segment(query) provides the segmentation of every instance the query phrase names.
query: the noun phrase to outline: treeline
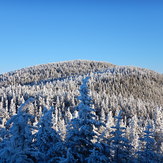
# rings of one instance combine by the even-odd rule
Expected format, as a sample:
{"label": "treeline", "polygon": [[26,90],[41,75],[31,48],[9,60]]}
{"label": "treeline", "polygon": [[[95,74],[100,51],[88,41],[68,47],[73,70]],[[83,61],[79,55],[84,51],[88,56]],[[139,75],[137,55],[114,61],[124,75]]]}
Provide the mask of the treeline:
{"label": "treeline", "polygon": [[[35,99],[33,98],[28,99],[25,103],[20,106],[16,114],[9,118],[5,124],[5,127],[1,128],[0,133],[1,142],[0,143],[0,162],[5,163],[24,163],[41,162],[39,163],[47,162],[51,163],[55,162],[66,163],[105,163],[114,162],[118,163],[125,162],[137,162],[144,163],[163,162],[163,156],[160,149],[160,144],[156,141],[155,132],[156,128],[151,123],[150,118],[146,125],[140,138],[137,131],[138,124],[140,123],[135,115],[130,124],[132,126],[130,129],[125,127],[124,120],[124,111],[117,110],[114,117],[115,121],[113,119],[112,112],[108,113],[107,123],[105,123],[105,114],[102,110],[100,119],[97,115],[94,102],[90,96],[90,93],[88,87],[88,82],[89,78],[88,77],[83,80],[79,90],[80,95],[78,96],[77,100],[81,101],[74,107],[74,115],[69,111],[65,118],[67,118],[67,123],[64,135],[61,125],[57,127],[58,118],[61,118],[60,113],[56,114],[58,110],[52,106],[49,110],[44,107],[43,112],[40,116],[37,125],[34,116],[30,114],[31,108],[30,104],[35,103]],[[138,146],[138,148],[134,147]]]}

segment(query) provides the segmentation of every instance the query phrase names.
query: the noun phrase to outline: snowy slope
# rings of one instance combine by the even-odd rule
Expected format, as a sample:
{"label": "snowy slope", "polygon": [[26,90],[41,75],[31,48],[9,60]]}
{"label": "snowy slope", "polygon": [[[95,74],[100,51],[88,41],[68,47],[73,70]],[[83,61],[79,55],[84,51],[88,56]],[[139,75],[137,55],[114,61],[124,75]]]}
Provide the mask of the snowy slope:
{"label": "snowy slope", "polygon": [[[53,114],[54,126],[56,130],[59,129],[61,133],[65,134],[66,125],[71,119],[77,115],[75,108],[79,102],[76,97],[79,95],[79,89],[82,79],[86,76],[90,76],[89,83],[90,94],[93,100],[93,108],[95,108],[96,114],[101,122],[105,123],[107,127],[113,126],[115,122],[113,117],[121,110],[123,110],[123,125],[127,128],[127,132],[131,131],[139,135],[143,134],[144,127],[149,122],[155,127],[155,135],[159,148],[161,149],[162,136],[163,132],[163,75],[150,70],[140,68],[123,66],[116,66],[110,63],[90,61],[80,61],[70,61],[36,66],[15,71],[0,75],[0,110],[1,126],[3,126],[8,118],[16,114],[19,106],[30,97],[34,97],[35,101],[27,107],[31,114],[35,115],[35,123],[37,122],[42,114],[44,107],[50,108],[52,106],[55,108]],[[136,142],[136,135],[128,135],[128,138],[134,139],[133,143]]]}

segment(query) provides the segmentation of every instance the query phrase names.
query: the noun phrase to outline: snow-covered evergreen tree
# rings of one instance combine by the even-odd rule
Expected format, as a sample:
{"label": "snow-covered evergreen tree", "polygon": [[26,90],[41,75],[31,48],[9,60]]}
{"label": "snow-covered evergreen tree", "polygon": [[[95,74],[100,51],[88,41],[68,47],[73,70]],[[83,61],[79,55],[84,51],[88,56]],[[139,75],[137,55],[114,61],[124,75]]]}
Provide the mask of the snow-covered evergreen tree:
{"label": "snow-covered evergreen tree", "polygon": [[86,77],[83,81],[82,85],[80,87],[80,95],[78,98],[80,101],[79,105],[75,108],[78,110],[78,117],[73,119],[72,119],[67,128],[67,132],[66,139],[67,146],[70,150],[70,151],[78,163],[79,162],[84,162],[86,157],[88,157],[90,154],[90,150],[93,150],[94,144],[93,145],[93,140],[96,134],[94,131],[94,127],[102,124],[95,120],[95,114],[92,113],[96,111],[95,110],[91,108],[92,100],[90,96],[89,97],[88,83],[89,77]]}
{"label": "snow-covered evergreen tree", "polygon": [[138,124],[138,120],[137,116],[133,116],[132,118],[128,120],[129,125],[127,126],[126,131],[126,136],[131,142],[132,147],[133,145],[133,153],[134,151],[133,155],[136,151],[137,152],[139,144],[138,142],[139,142],[138,138],[139,140],[138,129],[139,129]]}
{"label": "snow-covered evergreen tree", "polygon": [[160,162],[161,163],[163,161],[161,157],[161,155],[155,153],[155,144],[156,144],[155,140],[153,136],[154,136],[152,130],[151,132],[152,127],[148,122],[148,126],[147,124],[145,131],[143,131],[144,133],[144,137],[142,138],[140,138],[140,140],[142,143],[142,148],[139,152],[138,150],[138,161],[142,163],[156,163]]}
{"label": "snow-covered evergreen tree", "polygon": [[132,159],[131,155],[132,147],[129,142],[129,141],[124,135],[125,132],[123,131],[127,128],[123,127],[121,127],[121,122],[122,118],[121,113],[122,115],[122,111],[120,111],[117,117],[116,115],[115,118],[116,120],[117,118],[116,125],[111,128],[115,129],[116,130],[111,132],[111,133],[113,136],[114,137],[110,138],[111,154],[111,162],[119,163],[124,162],[129,162],[129,160],[133,160]]}
{"label": "snow-covered evergreen tree", "polygon": [[29,115],[26,110],[29,104],[35,100],[33,98],[29,98],[25,103],[21,105],[18,111],[17,115],[12,116],[7,122],[6,125],[9,129],[9,136],[5,139],[3,141],[3,148],[0,149],[0,162],[9,163],[32,163],[38,161],[41,159],[41,155],[35,150],[32,143],[33,139],[32,130],[32,126],[28,123],[33,121],[33,116]]}
{"label": "snow-covered evergreen tree", "polygon": [[58,162],[61,163],[77,163],[77,162],[72,153],[70,148],[68,148],[66,154],[66,158],[62,157],[60,159]]}
{"label": "snow-covered evergreen tree", "polygon": [[106,137],[110,137],[110,133],[113,129],[110,127],[114,126],[114,119],[112,111],[110,111],[107,115],[106,122],[106,126],[105,133]]}
{"label": "snow-covered evergreen tree", "polygon": [[48,110],[45,108],[44,107],[43,115],[40,119],[39,123],[37,124],[38,128],[38,132],[35,135],[36,142],[35,142],[37,150],[44,155],[44,159],[46,162],[51,160],[55,161],[55,159],[56,159],[61,155],[62,151],[62,141],[59,135],[52,127],[53,127],[52,118],[52,114],[54,110],[53,107],[49,110]]}
{"label": "snow-covered evergreen tree", "polygon": [[95,149],[91,150],[91,152],[90,156],[86,159],[88,163],[109,163],[108,160],[110,160],[106,157],[107,156],[102,154],[104,153],[102,153],[98,150],[94,148]]}
{"label": "snow-covered evergreen tree", "polygon": [[103,140],[100,140],[95,143],[94,142],[94,146],[93,150],[89,151],[91,152],[89,156],[88,156],[86,160],[87,160],[88,163],[109,163],[110,161],[110,149],[109,144],[108,144],[104,141],[104,137]]}

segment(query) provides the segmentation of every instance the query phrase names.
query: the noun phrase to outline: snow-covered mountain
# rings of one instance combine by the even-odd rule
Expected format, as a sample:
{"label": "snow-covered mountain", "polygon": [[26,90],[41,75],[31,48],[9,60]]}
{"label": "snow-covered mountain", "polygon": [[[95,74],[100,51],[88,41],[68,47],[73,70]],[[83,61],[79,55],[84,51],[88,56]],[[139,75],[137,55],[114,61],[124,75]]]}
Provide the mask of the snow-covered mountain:
{"label": "snow-covered mountain", "polygon": [[15,85],[22,84],[26,84],[34,82],[38,82],[42,80],[56,79],[61,78],[66,78],[72,76],[88,74],[88,73],[93,72],[103,71],[103,70],[108,68],[109,67],[116,67],[112,64],[103,62],[81,61],[83,60],[73,60],[75,61],[60,62],[56,63],[52,63],[35,66],[27,68],[24,68],[20,70],[15,71],[0,75],[0,84],[1,86],[5,86],[9,84],[13,84]]}
{"label": "snow-covered mountain", "polygon": [[122,67],[113,65],[113,64],[102,62],[88,61],[76,60],[74,61],[69,61],[65,62],[53,63],[31,67],[15,71],[0,75],[0,84],[1,88],[0,93],[0,108],[6,110],[8,114],[15,113],[18,106],[25,100],[30,96],[35,97],[38,101],[37,108],[35,108],[35,113],[44,106],[48,107],[52,106],[56,107],[56,104],[63,111],[68,108],[72,108],[78,102],[74,99],[78,93],[78,89],[80,82],[84,75],[91,75],[90,83],[91,95],[92,95],[96,105],[100,112],[102,107],[106,112],[118,109],[119,108],[125,109],[127,114],[129,111],[130,117],[136,113],[137,115],[148,114],[152,118],[154,113],[153,112],[155,107],[163,107],[163,75],[152,71],[140,68],[122,66]]}
{"label": "snow-covered mountain", "polygon": [[[77,60],[73,61],[69,61],[65,62],[53,63],[26,68],[19,70],[3,74],[0,75],[0,85],[1,89],[0,94],[0,102],[4,102],[0,105],[3,109],[4,107],[10,112],[10,109],[6,107],[9,107],[12,102],[16,104],[17,107],[21,102],[20,98],[26,99],[30,96],[33,96],[37,98],[41,97],[44,98],[48,98],[48,100],[51,104],[56,102],[53,96],[64,97],[67,93],[67,96],[74,90],[77,88],[81,79],[85,75],[90,75],[91,77],[90,87],[92,95],[106,96],[107,100],[109,100],[109,96],[114,96],[118,97],[127,98],[123,101],[127,101],[130,99],[140,101],[147,103],[153,103],[153,105],[163,106],[163,75],[146,69],[138,68],[134,67],[118,66],[108,63],[102,62],[88,61]],[[77,94],[72,94],[71,97],[72,98]],[[111,105],[105,106],[109,108]],[[8,100],[7,104],[4,103]],[[49,95],[50,91],[52,95]],[[102,99],[105,100],[105,98]]]}
{"label": "snow-covered mountain", "polygon": [[110,137],[111,126],[115,126],[114,116],[118,114],[121,109],[122,111],[123,122],[122,125],[126,127],[126,136],[131,141],[137,151],[138,143],[137,143],[139,136],[143,135],[144,128],[149,122],[152,126],[155,133],[155,139],[157,143],[157,150],[159,153],[163,152],[163,75],[153,71],[141,68],[124,66],[117,66],[109,63],[92,61],[74,60],[76,61],[69,61],[65,62],[53,63],[31,67],[3,74],[0,75],[0,106],[1,128],[5,125],[6,120],[17,113],[17,110],[21,104],[31,97],[34,97],[35,101],[28,106],[28,109],[31,114],[35,115],[35,121],[33,125],[35,125],[39,120],[45,107],[47,108],[54,107],[53,116],[53,127],[62,134],[62,138],[64,139],[67,124],[72,118],[77,117],[77,112],[76,107],[79,103],[77,96],[79,96],[79,89],[82,79],[88,76],[90,76],[88,85],[90,90],[90,95],[93,100],[92,108],[95,108],[95,113],[98,118],[96,118],[107,126],[99,129],[100,134],[107,128],[109,128],[105,136]]}

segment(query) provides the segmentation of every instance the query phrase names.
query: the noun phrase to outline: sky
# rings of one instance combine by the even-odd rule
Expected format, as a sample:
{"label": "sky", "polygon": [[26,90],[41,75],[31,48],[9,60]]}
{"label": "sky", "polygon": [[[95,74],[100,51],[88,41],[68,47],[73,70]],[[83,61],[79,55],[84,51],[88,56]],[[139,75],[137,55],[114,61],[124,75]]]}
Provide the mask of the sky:
{"label": "sky", "polygon": [[22,0],[0,0],[0,73],[3,73],[30,66],[55,62],[79,59],[101,61],[109,62],[118,65],[128,65],[146,68],[162,73],[163,73],[163,0]]}

